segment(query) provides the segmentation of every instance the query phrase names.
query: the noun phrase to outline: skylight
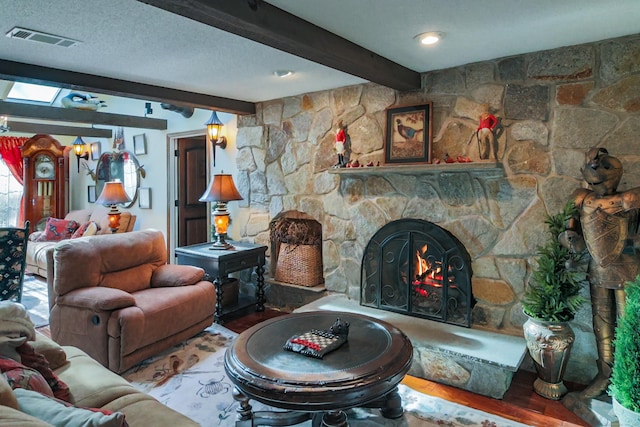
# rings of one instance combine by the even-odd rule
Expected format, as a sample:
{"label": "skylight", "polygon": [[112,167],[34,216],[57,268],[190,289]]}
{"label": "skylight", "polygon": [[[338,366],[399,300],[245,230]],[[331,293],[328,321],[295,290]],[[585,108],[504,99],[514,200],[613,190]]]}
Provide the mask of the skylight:
{"label": "skylight", "polygon": [[44,103],[51,104],[56,98],[61,89],[57,87],[46,86],[42,85],[19,82],[14,82],[14,83],[6,99]]}

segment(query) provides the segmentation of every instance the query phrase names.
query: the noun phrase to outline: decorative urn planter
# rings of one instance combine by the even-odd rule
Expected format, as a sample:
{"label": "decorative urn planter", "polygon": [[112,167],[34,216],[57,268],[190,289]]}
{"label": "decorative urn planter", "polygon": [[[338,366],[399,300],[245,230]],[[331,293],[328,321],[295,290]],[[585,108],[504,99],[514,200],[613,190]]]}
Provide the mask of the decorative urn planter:
{"label": "decorative urn planter", "polygon": [[568,322],[554,322],[538,320],[529,316],[523,327],[524,335],[529,353],[534,362],[538,377],[534,383],[534,389],[536,393],[548,399],[557,400],[561,399],[568,391],[563,382],[563,378],[575,337],[574,333]]}
{"label": "decorative urn planter", "polygon": [[613,408],[614,413],[617,418],[619,423],[619,427],[635,427],[640,426],[640,413],[631,410],[624,407],[614,398],[612,398]]}

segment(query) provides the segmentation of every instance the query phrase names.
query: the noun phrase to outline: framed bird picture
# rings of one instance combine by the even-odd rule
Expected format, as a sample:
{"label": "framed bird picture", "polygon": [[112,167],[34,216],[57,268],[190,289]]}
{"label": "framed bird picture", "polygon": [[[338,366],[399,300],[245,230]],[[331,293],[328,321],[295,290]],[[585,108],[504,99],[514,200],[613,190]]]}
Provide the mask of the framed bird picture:
{"label": "framed bird picture", "polygon": [[432,125],[432,102],[421,105],[390,108],[386,111],[385,164],[407,163],[431,163]]}

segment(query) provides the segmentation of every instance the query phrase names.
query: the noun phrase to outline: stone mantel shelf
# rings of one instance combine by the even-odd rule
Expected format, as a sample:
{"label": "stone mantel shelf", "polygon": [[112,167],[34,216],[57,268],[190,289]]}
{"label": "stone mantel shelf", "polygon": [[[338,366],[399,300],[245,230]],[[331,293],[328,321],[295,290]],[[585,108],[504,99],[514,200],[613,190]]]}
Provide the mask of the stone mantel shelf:
{"label": "stone mantel shelf", "polygon": [[449,172],[456,173],[467,173],[487,175],[503,175],[503,168],[500,162],[493,161],[478,161],[480,162],[459,163],[421,164],[393,165],[350,168],[333,168],[328,170],[329,173],[343,175],[383,175],[390,174],[413,175],[423,175],[435,173]]}

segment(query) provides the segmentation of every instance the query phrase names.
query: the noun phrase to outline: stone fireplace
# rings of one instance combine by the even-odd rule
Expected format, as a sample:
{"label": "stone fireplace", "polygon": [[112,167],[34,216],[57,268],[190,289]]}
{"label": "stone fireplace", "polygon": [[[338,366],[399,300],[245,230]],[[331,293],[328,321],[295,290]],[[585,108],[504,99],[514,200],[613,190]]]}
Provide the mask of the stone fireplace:
{"label": "stone fireplace", "polygon": [[[584,185],[580,172],[586,150],[594,146],[605,147],[623,161],[625,172],[619,190],[640,186],[640,139],[636,137],[640,121],[637,111],[640,64],[627,61],[640,53],[640,34],[606,41],[506,57],[423,74],[423,89],[404,93],[369,83],[257,103],[256,115],[238,117],[236,185],[244,198],[233,221],[240,226],[240,239],[271,246],[269,225],[282,211],[302,211],[322,225],[322,254],[325,290],[343,296],[360,307],[362,264],[365,249],[376,232],[394,220],[421,219],[445,228],[462,243],[471,260],[472,280],[471,328],[461,328],[438,321],[429,323],[465,331],[439,334],[454,339],[463,333],[468,349],[490,341],[482,332],[521,337],[524,317],[521,302],[537,260],[536,248],[546,241],[545,215],[559,212],[574,191]],[[362,164],[384,162],[386,109],[399,106],[417,105],[433,102],[432,151],[433,159],[468,155],[474,162],[333,169],[336,159],[334,146],[337,123],[344,121],[351,143],[350,157]],[[576,339],[565,380],[587,384],[596,373],[591,310],[587,303],[574,320]],[[477,146],[471,142],[483,104],[489,103],[505,129],[498,141],[498,160],[493,166],[479,161]],[[447,352],[437,361],[424,364],[436,370],[452,360]],[[500,356],[500,344],[486,350],[491,355]],[[477,372],[466,364],[469,358],[459,361],[465,372]],[[460,372],[452,368],[452,377],[461,378]],[[398,314],[374,309],[383,316]],[[272,298],[268,303],[279,306],[280,301]],[[589,298],[588,285],[583,294]],[[413,322],[424,320],[408,317]]]}
{"label": "stone fireplace", "polygon": [[366,306],[467,327],[471,325],[471,309],[474,303],[471,286],[471,260],[463,245],[448,231],[428,221],[416,219],[401,219],[389,223],[375,233],[364,250],[362,267],[360,305]]}

